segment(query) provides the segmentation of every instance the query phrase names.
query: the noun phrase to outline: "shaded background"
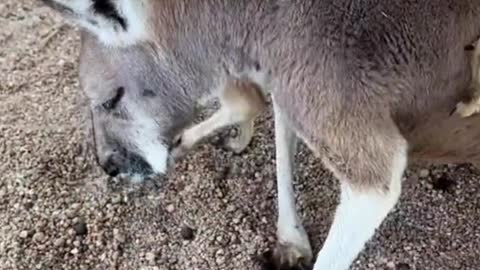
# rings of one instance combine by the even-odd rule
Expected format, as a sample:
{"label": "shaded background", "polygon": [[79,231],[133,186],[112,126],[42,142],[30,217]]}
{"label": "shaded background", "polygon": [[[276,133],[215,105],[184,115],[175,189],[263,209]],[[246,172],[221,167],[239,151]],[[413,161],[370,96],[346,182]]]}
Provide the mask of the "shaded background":
{"label": "shaded background", "polygon": [[[184,162],[178,165],[175,175],[160,187],[151,183],[142,189],[116,189],[93,163],[85,145],[84,100],[77,82],[78,32],[36,1],[18,0],[1,0],[0,5],[0,269],[143,269],[147,270],[182,269],[216,270],[261,269],[258,257],[274,244],[275,222],[275,177],[272,118],[270,112],[257,121],[259,127],[252,144],[243,155],[234,155],[210,143],[203,145]],[[480,182],[472,168],[466,165],[422,168],[407,172],[402,200],[355,263],[354,269],[480,269]],[[318,161],[302,146],[297,156],[296,188],[300,212],[317,253],[326,234],[337,200],[337,185],[331,174],[323,170]],[[211,142],[220,140],[217,135]]]}

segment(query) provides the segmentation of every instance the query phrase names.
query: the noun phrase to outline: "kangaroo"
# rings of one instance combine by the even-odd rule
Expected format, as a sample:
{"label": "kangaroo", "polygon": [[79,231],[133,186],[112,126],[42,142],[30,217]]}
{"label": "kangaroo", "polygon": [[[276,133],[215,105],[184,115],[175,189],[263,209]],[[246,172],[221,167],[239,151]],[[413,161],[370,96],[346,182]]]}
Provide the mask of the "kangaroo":
{"label": "kangaroo", "polygon": [[[472,97],[472,52],[464,48],[474,42],[480,34],[480,2],[475,0],[442,0],[420,1],[388,0],[305,0],[225,0],[221,1],[153,0],[42,0],[90,33],[83,37],[80,77],[84,91],[90,96],[97,153],[102,167],[111,172],[120,171],[147,177],[168,172],[171,155],[189,148],[194,140],[188,127],[194,113],[194,103],[213,93],[222,93],[233,82],[243,82],[272,95],[275,126],[277,185],[278,194],[277,245],[274,258],[279,268],[305,265],[313,262],[314,270],[346,270],[350,266],[399,199],[403,174],[408,162],[456,163],[465,162],[480,164],[480,115],[464,118],[451,113],[458,103]],[[296,211],[292,182],[293,159],[297,138],[303,140],[339,180],[341,188],[340,201],[329,232],[321,250],[314,258],[308,238]],[[204,130],[233,121],[245,122],[250,118],[220,116],[230,110],[220,110],[219,121],[211,121]],[[240,92],[245,87],[233,87]]]}

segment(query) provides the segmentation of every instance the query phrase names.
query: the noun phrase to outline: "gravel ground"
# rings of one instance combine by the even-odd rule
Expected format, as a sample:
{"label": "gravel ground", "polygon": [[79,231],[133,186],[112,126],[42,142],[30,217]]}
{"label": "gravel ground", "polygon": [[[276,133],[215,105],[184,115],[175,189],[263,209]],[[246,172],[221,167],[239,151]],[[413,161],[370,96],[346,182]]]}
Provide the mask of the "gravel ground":
{"label": "gravel ground", "polygon": [[[205,144],[178,166],[175,175],[159,187],[152,184],[142,188],[119,189],[106,178],[93,163],[85,145],[84,118],[84,99],[78,90],[77,74],[78,36],[76,31],[34,0],[1,0],[0,5],[0,255],[0,269],[137,269],[141,270],[192,269],[206,270],[261,269],[259,257],[274,243],[275,206],[274,153],[271,113],[258,120],[259,129],[250,148],[243,155],[234,155],[211,144]],[[401,201],[356,262],[353,269],[480,269],[480,201],[479,178],[468,165],[428,167],[408,172]],[[337,200],[337,184],[330,174],[323,170],[318,161],[302,146],[298,156],[297,183],[298,205],[316,252],[326,235]]]}

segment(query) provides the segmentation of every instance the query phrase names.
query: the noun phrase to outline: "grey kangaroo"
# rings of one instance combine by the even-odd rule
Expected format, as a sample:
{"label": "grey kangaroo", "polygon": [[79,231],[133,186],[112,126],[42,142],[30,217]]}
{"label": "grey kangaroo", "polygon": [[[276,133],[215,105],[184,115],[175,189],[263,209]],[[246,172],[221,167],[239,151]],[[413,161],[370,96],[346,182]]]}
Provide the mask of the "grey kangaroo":
{"label": "grey kangaroo", "polygon": [[[246,136],[238,142],[238,150],[244,147],[252,133],[251,121],[263,106],[257,90],[272,94],[274,112],[278,199],[277,248],[275,254],[278,265],[295,267],[313,260],[314,270],[345,270],[349,267],[398,200],[401,190],[402,175],[409,161],[421,160],[440,163],[469,162],[480,165],[480,115],[464,118],[451,113],[459,102],[468,100],[471,95],[471,51],[465,48],[480,36],[480,0],[301,0],[103,0],[42,0],[90,33],[84,35],[81,70],[82,87],[90,98],[99,164],[112,175],[123,173],[141,178],[167,172],[171,157],[181,153],[213,129],[226,124],[239,123]],[[308,238],[296,211],[292,185],[293,156],[297,138],[303,140],[341,182],[341,197],[330,230],[321,250],[314,258]],[[190,132],[199,126],[189,127],[196,102],[210,95],[222,97],[230,91],[240,98],[242,105],[236,106],[237,98],[224,98],[222,109],[196,132]],[[256,96],[252,110],[248,108],[250,96]]]}

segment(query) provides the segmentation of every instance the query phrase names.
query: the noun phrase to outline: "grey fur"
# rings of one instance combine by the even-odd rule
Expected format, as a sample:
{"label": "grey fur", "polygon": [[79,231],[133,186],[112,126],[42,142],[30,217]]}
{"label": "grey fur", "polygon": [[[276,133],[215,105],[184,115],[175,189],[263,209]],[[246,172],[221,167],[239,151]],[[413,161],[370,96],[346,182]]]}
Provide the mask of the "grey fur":
{"label": "grey fur", "polygon": [[[229,76],[240,77],[259,66],[269,79],[268,88],[284,111],[290,124],[305,141],[324,159],[352,181],[377,181],[384,172],[372,172],[378,168],[388,167],[380,161],[389,158],[376,156],[380,152],[387,154],[387,149],[377,149],[367,140],[363,146],[353,142],[362,142],[363,138],[374,138],[382,133],[381,141],[387,145],[395,144],[392,138],[407,139],[412,156],[450,162],[478,161],[476,138],[480,131],[471,127],[477,118],[461,120],[447,116],[457,102],[468,95],[470,52],[463,49],[480,35],[479,12],[480,4],[470,0],[398,1],[335,1],[163,1],[151,2],[157,15],[149,19],[155,30],[152,41],[128,49],[98,50],[99,44],[86,40],[87,51],[103,52],[108,57],[123,58],[124,63],[113,67],[120,70],[122,65],[131,65],[122,72],[132,72],[127,80],[153,84],[149,87],[160,92],[154,111],[166,110],[167,115],[155,114],[156,119],[176,119],[174,111],[191,113],[190,109],[195,100],[208,93]],[[91,81],[103,81],[85,72]],[[374,164],[363,164],[373,159],[381,160]],[[369,156],[357,156],[360,151]],[[368,166],[373,169],[365,175]],[[354,145],[364,151],[352,149]]]}
{"label": "grey fur", "polygon": [[[143,132],[132,124],[138,120],[131,111],[140,111],[144,117],[154,118],[158,128],[159,142],[171,143],[173,137],[180,129],[189,124],[195,113],[195,103],[201,92],[187,92],[181,80],[176,80],[176,75],[172,74],[172,70],[162,65],[157,65],[159,61],[154,51],[150,48],[137,47],[114,49],[105,47],[101,44],[87,32],[82,32],[82,39],[83,43],[81,52],[80,71],[80,78],[81,86],[91,101],[92,118],[98,158],[100,164],[104,164],[113,150],[125,153],[138,153],[138,147],[131,142],[132,138],[127,134]],[[113,110],[106,110],[104,104],[112,99],[119,87],[123,87],[125,91],[124,97],[120,100],[118,105]],[[128,161],[122,171],[124,173],[142,173],[142,169],[134,168],[128,168]],[[145,91],[155,93],[146,95]]]}

